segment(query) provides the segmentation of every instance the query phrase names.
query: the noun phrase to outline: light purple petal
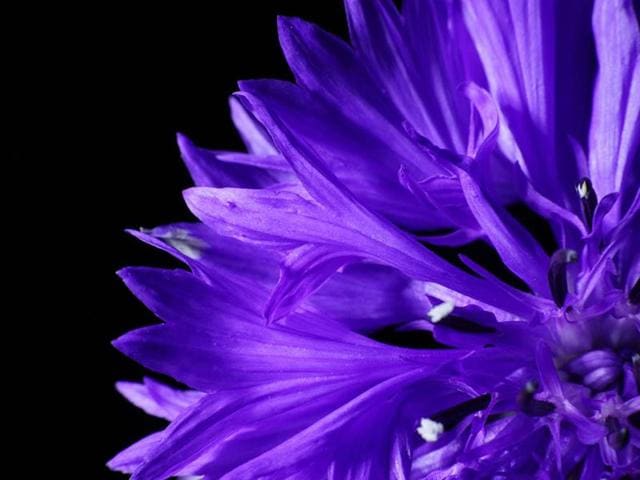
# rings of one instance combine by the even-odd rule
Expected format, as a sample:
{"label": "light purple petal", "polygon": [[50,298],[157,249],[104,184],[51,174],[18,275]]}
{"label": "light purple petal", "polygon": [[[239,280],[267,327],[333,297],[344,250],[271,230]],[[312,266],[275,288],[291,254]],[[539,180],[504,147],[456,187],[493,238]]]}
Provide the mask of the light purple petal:
{"label": "light purple petal", "polygon": [[[539,191],[554,201],[562,200],[563,192],[558,186],[558,176],[550,173],[559,171],[555,156],[555,138],[546,132],[553,132],[555,127],[554,70],[555,66],[554,5],[550,0],[534,0],[527,2],[512,0],[501,2],[482,0],[461,3],[466,25],[482,60],[490,91],[499,104],[504,117],[498,143],[508,157],[519,162],[520,150],[524,156],[521,165]],[[517,146],[508,137],[509,130],[513,133]],[[573,185],[562,184],[566,191]]]}
{"label": "light purple petal", "polygon": [[229,102],[233,122],[241,136],[250,154],[260,157],[272,157],[278,154],[271,141],[268,134],[255,118],[251,115],[235,97],[230,97]]}
{"label": "light purple petal", "polygon": [[589,139],[589,167],[591,179],[598,196],[602,197],[609,193],[621,191],[624,185],[624,177],[627,167],[631,170],[633,162],[638,163],[636,154],[640,140],[640,32],[632,0],[595,0],[593,16],[593,26],[598,57],[598,75],[594,92],[593,109]]}
{"label": "light purple petal", "polygon": [[167,386],[146,377],[144,383],[124,382],[117,382],[116,387],[120,393],[124,396],[132,403],[151,415],[166,419],[170,421],[175,419],[179,415],[203,397],[204,393],[193,391],[180,391]]}
{"label": "light purple petal", "polygon": [[[461,99],[456,102],[454,89],[457,82],[450,77],[455,76],[450,72],[440,72],[434,67],[428,76],[422,76],[416,57],[433,54],[442,55],[442,49],[450,46],[453,42],[453,32],[447,32],[443,35],[430,31],[431,38],[423,44],[433,51],[414,51],[409,39],[410,30],[406,28],[408,22],[401,17],[390,0],[379,0],[371,1],[351,0],[346,2],[349,27],[353,46],[368,67],[373,76],[377,78],[401,113],[422,135],[426,136],[439,145],[462,151],[467,107]],[[434,29],[447,27],[437,23],[444,20],[444,15],[437,15],[423,17],[423,27],[428,27],[431,21]],[[446,80],[454,80],[440,83],[443,79],[436,76],[436,72],[447,76]],[[456,58],[451,58],[443,65],[455,65]],[[442,40],[445,45],[438,44],[438,40]],[[449,92],[440,92],[448,87]]]}

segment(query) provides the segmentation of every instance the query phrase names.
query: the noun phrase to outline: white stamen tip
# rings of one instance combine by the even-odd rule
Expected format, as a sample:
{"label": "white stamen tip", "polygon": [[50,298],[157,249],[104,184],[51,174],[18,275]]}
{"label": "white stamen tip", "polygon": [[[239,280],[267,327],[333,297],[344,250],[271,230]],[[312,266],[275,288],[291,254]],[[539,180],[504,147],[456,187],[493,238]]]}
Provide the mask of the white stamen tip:
{"label": "white stamen tip", "polygon": [[168,244],[184,255],[192,259],[199,259],[203,256],[203,251],[208,245],[203,241],[190,235],[188,231],[181,229],[175,229],[175,230],[158,235],[155,236],[164,240]]}
{"label": "white stamen tip", "polygon": [[427,442],[433,442],[437,441],[440,436],[444,431],[444,427],[441,423],[433,421],[428,418],[421,418],[420,425],[417,429],[417,433]]}
{"label": "white stamen tip", "polygon": [[432,323],[437,323],[450,314],[453,310],[455,306],[452,302],[446,301],[434,307],[429,310],[428,315]]}
{"label": "white stamen tip", "polygon": [[578,184],[577,190],[580,198],[583,199],[587,196],[588,192],[588,187],[587,182],[583,181]]}

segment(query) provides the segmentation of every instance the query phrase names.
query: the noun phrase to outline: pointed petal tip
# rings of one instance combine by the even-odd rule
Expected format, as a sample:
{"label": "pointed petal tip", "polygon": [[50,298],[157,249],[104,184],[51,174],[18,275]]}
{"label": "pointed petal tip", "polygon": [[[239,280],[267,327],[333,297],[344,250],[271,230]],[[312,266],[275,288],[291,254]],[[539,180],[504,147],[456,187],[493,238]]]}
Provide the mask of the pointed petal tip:
{"label": "pointed petal tip", "polygon": [[233,93],[229,98],[241,103],[244,107],[243,101],[247,96],[247,91],[251,91],[251,85],[256,81],[249,79],[250,80],[244,79],[239,81],[238,79],[237,84],[239,91]]}
{"label": "pointed petal tip", "polygon": [[127,353],[127,347],[129,332],[122,335],[114,340],[111,341],[111,345],[117,350],[122,353],[128,356]]}
{"label": "pointed petal tip", "polygon": [[186,189],[182,193],[183,199],[187,207],[193,215],[202,220],[203,216],[206,216],[207,200],[210,196],[206,192],[213,189],[204,187],[191,187]]}
{"label": "pointed petal tip", "polygon": [[277,16],[277,27],[280,43],[285,52],[285,56],[287,55],[288,47],[295,43],[301,42],[304,43],[307,38],[312,36],[321,31],[320,27],[299,17],[287,16]]}
{"label": "pointed petal tip", "polygon": [[208,189],[205,187],[190,187],[182,191],[183,200],[184,200],[187,206],[191,211],[199,205],[203,198],[203,192]]}
{"label": "pointed petal tip", "polygon": [[115,273],[120,279],[126,283],[127,279],[129,276],[129,272],[128,272],[131,267],[123,267],[115,272]]}
{"label": "pointed petal tip", "polygon": [[284,28],[288,26],[291,26],[297,23],[306,23],[301,19],[297,17],[284,15],[278,15],[276,19],[278,27],[279,28]]}
{"label": "pointed petal tip", "polygon": [[277,302],[275,302],[273,296],[269,298],[269,299],[263,310],[263,316],[265,321],[265,325],[269,327],[276,323],[285,316],[279,307]]}
{"label": "pointed petal tip", "polygon": [[176,139],[178,143],[185,141],[189,141],[189,140],[187,136],[181,132],[176,132]]}
{"label": "pointed petal tip", "polygon": [[124,230],[127,234],[132,236],[136,239],[148,243],[150,239],[156,239],[153,233],[153,229],[149,229],[142,227],[136,229],[132,228],[128,228]]}
{"label": "pointed petal tip", "polygon": [[111,345],[124,355],[135,360],[139,360],[140,348],[142,343],[144,343],[144,335],[146,330],[153,327],[146,327],[130,331],[122,335],[111,342]]}
{"label": "pointed petal tip", "polygon": [[187,160],[187,157],[189,157],[194,149],[198,147],[185,135],[177,131],[176,138],[178,148],[185,161]]}
{"label": "pointed petal tip", "polygon": [[141,388],[142,384],[130,381],[125,381],[119,380],[121,381],[116,381],[114,385],[117,392],[119,393],[128,400],[131,395],[132,391]]}
{"label": "pointed petal tip", "polygon": [[130,473],[129,471],[124,469],[123,467],[123,463],[121,459],[121,456],[119,453],[105,463],[106,466],[109,470],[124,473]]}
{"label": "pointed petal tip", "polygon": [[131,284],[135,279],[136,275],[136,271],[145,269],[145,267],[136,267],[128,266],[120,269],[115,272],[118,277],[124,282],[127,287],[131,289]]}

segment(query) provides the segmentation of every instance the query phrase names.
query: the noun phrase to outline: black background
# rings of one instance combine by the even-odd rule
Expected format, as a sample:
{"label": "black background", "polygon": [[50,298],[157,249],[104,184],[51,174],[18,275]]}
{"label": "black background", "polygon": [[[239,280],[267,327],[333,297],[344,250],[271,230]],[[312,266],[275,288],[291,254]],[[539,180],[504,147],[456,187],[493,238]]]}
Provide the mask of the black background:
{"label": "black background", "polygon": [[[289,1],[213,2],[197,7],[176,3],[167,6],[156,2],[147,8],[126,6],[56,11],[56,18],[70,15],[64,23],[47,24],[46,12],[38,17],[57,40],[24,47],[34,55],[17,58],[17,67],[28,73],[21,79],[27,82],[17,123],[24,121],[28,127],[13,153],[21,165],[29,153],[35,153],[65,183],[52,185],[62,205],[56,207],[56,232],[51,236],[67,247],[55,256],[58,263],[52,277],[61,287],[64,304],[73,306],[73,316],[61,308],[48,313],[70,342],[55,344],[53,356],[65,360],[54,376],[57,391],[45,394],[59,398],[69,412],[46,411],[44,417],[55,417],[62,429],[68,428],[68,414],[80,423],[78,433],[59,431],[52,438],[65,453],[60,466],[49,468],[73,478],[126,478],[121,474],[109,472],[103,464],[128,444],[166,425],[127,403],[113,388],[116,380],[140,380],[148,372],[116,351],[109,342],[135,327],[155,323],[155,319],[123,286],[114,272],[127,265],[175,266],[171,259],[123,233],[125,228],[149,227],[193,218],[182,203],[181,191],[191,184],[175,144],[176,131],[184,133],[201,146],[220,149],[243,149],[229,118],[228,97],[236,89],[236,81],[249,78],[292,78],[278,46],[276,15],[301,16],[345,37],[346,24],[341,0],[311,2]],[[37,153],[31,151],[35,127],[40,133]]]}

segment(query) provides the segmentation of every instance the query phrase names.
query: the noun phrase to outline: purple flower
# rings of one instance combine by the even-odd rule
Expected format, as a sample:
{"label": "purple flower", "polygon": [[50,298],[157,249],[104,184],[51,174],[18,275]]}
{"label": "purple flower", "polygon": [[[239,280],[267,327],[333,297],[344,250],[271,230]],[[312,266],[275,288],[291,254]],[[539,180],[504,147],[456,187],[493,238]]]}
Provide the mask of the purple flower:
{"label": "purple flower", "polygon": [[[297,81],[244,81],[231,100],[232,117],[249,153],[206,151],[179,135],[180,150],[197,187],[185,191],[186,204],[202,223],[179,224],[131,233],[184,261],[191,271],[127,268],[119,274],[131,289],[164,323],[133,331],[116,340],[115,347],[152,370],[172,377],[192,389],[180,392],[154,381],[117,384],[122,394],[150,414],[170,420],[170,426],[122,451],[108,465],[142,480],[194,475],[208,479],[286,479],[630,478],[640,470],[640,33],[631,0],[503,1],[405,1],[400,13],[389,0],[346,0],[352,46],[300,19],[279,19],[280,42]],[[472,257],[482,247],[488,255]]]}

